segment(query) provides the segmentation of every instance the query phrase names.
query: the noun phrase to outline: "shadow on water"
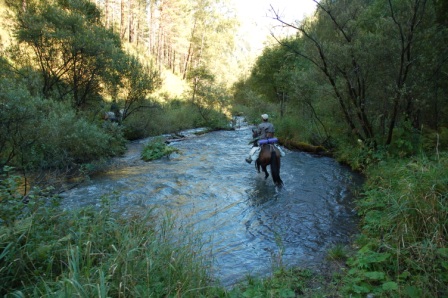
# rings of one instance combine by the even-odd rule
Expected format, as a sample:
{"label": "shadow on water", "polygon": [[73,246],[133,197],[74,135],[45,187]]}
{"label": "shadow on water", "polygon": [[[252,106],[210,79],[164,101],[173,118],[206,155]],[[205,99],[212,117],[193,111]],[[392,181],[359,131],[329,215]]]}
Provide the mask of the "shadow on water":
{"label": "shadow on water", "polygon": [[282,158],[281,173],[285,186],[280,189],[275,187],[270,176],[266,181],[263,174],[258,174],[253,165],[249,165],[243,160],[250,149],[248,142],[252,137],[249,128],[242,128],[234,131],[217,131],[171,144],[180,150],[181,154],[174,154],[170,157],[147,163],[140,160],[140,151],[148,140],[143,140],[130,145],[126,155],[113,161],[117,166],[107,172],[92,178],[89,182],[64,194],[66,207],[98,204],[101,196],[113,194],[117,196],[116,210],[125,214],[140,210],[167,210],[177,218],[180,224],[198,233],[204,241],[204,247],[213,260],[212,275],[225,286],[229,286],[249,275],[264,275],[280,264],[311,267],[321,262],[327,249],[337,243],[347,243],[356,231],[357,218],[352,201],[354,189],[361,184],[361,178],[330,158],[313,156],[305,153],[287,151],[286,156]]}

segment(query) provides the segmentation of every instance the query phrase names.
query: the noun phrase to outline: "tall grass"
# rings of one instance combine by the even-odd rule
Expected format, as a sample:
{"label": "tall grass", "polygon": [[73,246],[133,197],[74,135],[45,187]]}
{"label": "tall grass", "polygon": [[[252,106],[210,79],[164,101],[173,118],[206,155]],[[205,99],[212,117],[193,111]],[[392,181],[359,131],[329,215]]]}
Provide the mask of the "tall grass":
{"label": "tall grass", "polygon": [[448,156],[444,155],[439,160],[431,160],[425,157],[407,159],[383,161],[374,167],[370,167],[367,174],[369,178],[366,187],[365,198],[358,202],[359,211],[363,218],[363,235],[359,242],[360,248],[356,256],[351,262],[352,269],[349,275],[349,282],[346,288],[352,293],[363,294],[371,292],[382,295],[413,297],[440,297],[448,295],[448,190]]}

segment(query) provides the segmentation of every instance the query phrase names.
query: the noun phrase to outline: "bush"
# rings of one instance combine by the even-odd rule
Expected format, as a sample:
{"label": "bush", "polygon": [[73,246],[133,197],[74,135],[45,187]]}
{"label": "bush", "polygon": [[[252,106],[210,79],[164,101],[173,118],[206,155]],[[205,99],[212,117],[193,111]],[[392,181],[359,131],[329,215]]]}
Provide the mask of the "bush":
{"label": "bush", "polygon": [[172,153],[174,152],[178,152],[178,149],[173,147],[169,146],[166,145],[163,138],[155,138],[145,146],[141,154],[142,159],[145,161],[149,161],[153,160],[158,159],[164,156],[168,156]]}
{"label": "bush", "polygon": [[80,164],[97,160],[106,157],[118,155],[123,153],[125,149],[125,142],[119,127],[116,124],[109,127],[107,122],[101,127],[89,122],[83,118],[77,118],[75,112],[71,110],[60,110],[54,107],[40,127],[42,142],[35,146],[36,152],[40,152],[43,160],[47,162],[46,166],[54,167],[58,167],[73,163]]}
{"label": "bush", "polygon": [[33,170],[55,168],[66,168],[77,164],[89,162],[105,157],[117,155],[123,153],[125,149],[125,141],[120,128],[100,127],[77,115],[70,104],[31,96],[21,84],[12,84],[7,80],[1,80],[0,85],[5,88],[0,88],[0,103],[2,107],[0,111],[0,117],[3,119],[0,126],[1,135],[0,140],[0,165],[8,165],[23,169],[29,169]]}
{"label": "bush", "polygon": [[170,103],[165,105],[152,104],[154,108],[137,111],[125,120],[124,126],[125,128],[125,137],[130,140],[141,139],[146,137],[178,132],[187,129],[201,127],[206,127],[214,129],[228,127],[228,119],[221,113],[213,110],[207,111],[207,120],[202,117],[197,107],[190,103],[178,100],[174,100]]}

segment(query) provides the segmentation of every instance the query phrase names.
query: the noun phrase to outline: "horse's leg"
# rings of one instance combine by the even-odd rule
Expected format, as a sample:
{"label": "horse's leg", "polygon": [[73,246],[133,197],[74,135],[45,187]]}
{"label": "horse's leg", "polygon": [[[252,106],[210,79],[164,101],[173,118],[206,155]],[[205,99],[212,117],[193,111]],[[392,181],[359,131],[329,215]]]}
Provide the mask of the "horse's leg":
{"label": "horse's leg", "polygon": [[274,183],[277,185],[275,186],[282,186],[283,184],[283,182],[281,178],[280,177],[280,156],[279,152],[273,151],[271,153],[271,171]]}
{"label": "horse's leg", "polygon": [[255,167],[256,167],[258,173],[260,173],[260,163],[258,158],[255,163]]}
{"label": "horse's leg", "polygon": [[265,174],[265,178],[266,180],[269,176],[269,174],[267,170],[267,165],[262,165],[262,169]]}

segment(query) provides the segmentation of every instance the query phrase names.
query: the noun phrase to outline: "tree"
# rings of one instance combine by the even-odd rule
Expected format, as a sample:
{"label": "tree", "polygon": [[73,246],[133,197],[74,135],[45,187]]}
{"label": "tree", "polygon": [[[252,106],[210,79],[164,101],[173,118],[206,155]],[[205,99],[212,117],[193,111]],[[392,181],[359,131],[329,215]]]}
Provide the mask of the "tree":
{"label": "tree", "polygon": [[415,83],[419,80],[425,80],[429,74],[423,62],[430,53],[424,46],[434,27],[433,17],[434,13],[430,2],[418,0],[396,1],[326,1],[315,1],[318,8],[315,20],[309,19],[300,24],[287,23],[274,13],[274,17],[284,25],[297,29],[297,38],[303,40],[306,46],[296,50],[283,41],[278,40],[281,45],[291,49],[298,59],[305,59],[319,69],[332,89],[333,94],[337,101],[343,118],[354,138],[374,144],[390,145],[393,140],[393,133],[398,124],[408,120],[415,129],[422,123],[419,116],[424,108],[421,103],[424,98],[430,100],[422,87]]}
{"label": "tree", "polygon": [[122,96],[124,103],[123,121],[125,119],[135,112],[141,109],[151,107],[147,105],[148,95],[160,86],[161,81],[158,73],[154,68],[152,64],[150,64],[143,66],[139,60],[135,57],[130,56],[124,61],[122,77],[121,76],[120,87],[121,87],[120,94]]}
{"label": "tree", "polygon": [[192,9],[192,25],[189,40],[188,50],[184,59],[183,76],[184,80],[188,75],[188,73],[196,68],[200,68],[207,67],[215,76],[217,80],[226,81],[227,75],[224,71],[226,64],[229,60],[230,53],[233,52],[233,37],[234,29],[236,24],[234,15],[229,11],[223,0],[196,0]]}
{"label": "tree", "polygon": [[223,114],[229,102],[228,96],[226,96],[225,88],[217,83],[213,74],[205,68],[197,68],[189,72],[188,78],[191,83],[191,92],[190,96],[192,104],[197,108],[200,115],[207,125],[212,126],[217,119],[213,119],[216,114],[215,110]]}
{"label": "tree", "polygon": [[101,98],[100,93],[105,79],[113,77],[107,73],[115,71],[110,68],[114,59],[119,59],[124,56],[119,38],[110,31],[103,28],[100,21],[100,12],[93,4],[86,0],[65,1],[61,0],[55,3],[48,1],[29,2],[26,11],[16,10],[17,16],[16,34],[18,41],[29,45],[33,51],[42,75],[43,81],[42,93],[47,98],[53,97],[61,100],[70,99],[74,107],[78,109],[83,109],[87,107],[90,101],[95,101]]}
{"label": "tree", "polygon": [[254,86],[258,91],[266,96],[268,101],[276,102],[280,103],[280,114],[282,118],[286,108],[286,100],[291,96],[292,78],[295,70],[298,66],[297,60],[295,60],[293,54],[289,49],[289,47],[295,47],[294,42],[296,41],[284,39],[283,43],[288,44],[288,47],[275,46],[265,48],[261,56],[256,61],[252,70],[251,76],[251,80]]}

